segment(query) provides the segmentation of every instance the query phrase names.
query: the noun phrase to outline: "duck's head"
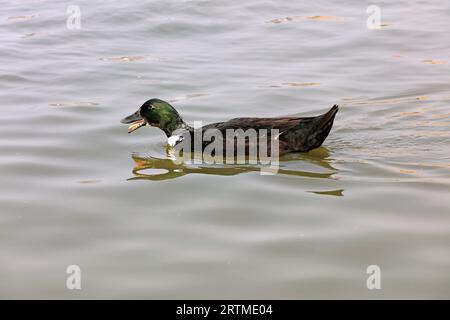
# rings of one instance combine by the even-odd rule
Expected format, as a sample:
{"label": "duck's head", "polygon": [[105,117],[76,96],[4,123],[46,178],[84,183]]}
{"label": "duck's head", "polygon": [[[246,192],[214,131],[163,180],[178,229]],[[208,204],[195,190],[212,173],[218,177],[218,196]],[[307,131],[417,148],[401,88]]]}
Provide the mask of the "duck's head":
{"label": "duck's head", "polygon": [[169,138],[172,134],[172,132],[184,125],[184,123],[181,117],[175,109],[169,103],[159,99],[150,99],[143,104],[137,111],[121,120],[121,123],[129,124],[128,133],[132,132],[143,126],[148,125],[157,127],[164,131]]}

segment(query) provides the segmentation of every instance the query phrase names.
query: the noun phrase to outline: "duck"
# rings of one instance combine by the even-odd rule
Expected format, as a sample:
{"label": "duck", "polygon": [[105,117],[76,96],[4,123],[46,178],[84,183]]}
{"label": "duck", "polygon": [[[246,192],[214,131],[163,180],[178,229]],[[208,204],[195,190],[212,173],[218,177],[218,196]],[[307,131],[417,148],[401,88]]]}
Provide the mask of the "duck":
{"label": "duck", "polygon": [[[260,135],[261,129],[270,130],[276,129],[278,133],[274,138],[278,140],[278,155],[282,155],[295,152],[308,152],[321,146],[329,134],[334,122],[335,117],[340,107],[335,104],[326,113],[312,117],[295,117],[291,116],[259,118],[257,117],[241,117],[222,122],[218,122],[206,125],[200,128],[193,128],[184,121],[177,110],[169,103],[163,100],[155,98],[148,100],[135,112],[121,120],[121,123],[129,125],[127,133],[131,133],[142,127],[147,126],[157,127],[163,131],[167,137],[167,143],[169,147],[174,147],[184,140],[184,138],[187,134],[193,137],[196,133],[201,132],[202,136],[209,130],[214,130],[221,133],[225,136],[228,129],[235,130],[241,129],[245,131],[249,129],[254,129]],[[203,141],[203,148],[207,147],[207,142]],[[246,150],[249,148],[247,141]],[[266,134],[270,139],[270,133]],[[257,143],[261,143],[258,138]]]}

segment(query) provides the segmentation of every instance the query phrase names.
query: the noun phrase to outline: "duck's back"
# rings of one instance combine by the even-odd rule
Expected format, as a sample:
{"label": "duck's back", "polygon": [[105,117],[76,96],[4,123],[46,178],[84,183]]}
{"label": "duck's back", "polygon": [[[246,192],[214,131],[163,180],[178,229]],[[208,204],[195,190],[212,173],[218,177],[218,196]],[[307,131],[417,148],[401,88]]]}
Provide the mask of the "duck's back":
{"label": "duck's back", "polygon": [[224,133],[229,129],[235,130],[240,129],[244,130],[252,129],[256,130],[265,129],[269,130],[274,129],[278,129],[280,133],[291,129],[299,125],[303,122],[308,122],[314,118],[296,117],[285,117],[267,118],[245,117],[240,118],[235,118],[225,122],[220,122],[207,125],[202,128],[204,132],[209,129],[216,129]]}
{"label": "duck's back", "polygon": [[322,115],[314,117],[285,117],[263,118],[246,117],[242,118],[235,118],[225,122],[220,122],[207,125],[202,128],[203,133],[211,129],[219,130],[225,139],[228,130],[243,130],[244,132],[250,129],[255,130],[257,134],[264,131],[259,130],[266,129],[266,133],[270,139],[270,130],[277,129],[278,133],[277,138],[280,144],[280,154],[291,152],[306,152],[320,146],[328,135],[333,124],[334,119],[339,107],[335,105],[326,113]]}

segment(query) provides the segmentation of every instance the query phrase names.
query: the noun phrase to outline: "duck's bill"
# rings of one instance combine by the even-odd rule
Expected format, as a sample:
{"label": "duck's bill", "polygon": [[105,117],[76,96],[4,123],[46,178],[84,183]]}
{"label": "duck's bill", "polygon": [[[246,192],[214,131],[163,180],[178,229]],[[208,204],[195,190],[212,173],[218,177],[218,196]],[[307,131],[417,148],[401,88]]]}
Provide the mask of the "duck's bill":
{"label": "duck's bill", "polygon": [[138,111],[131,115],[121,120],[121,123],[127,124],[131,124],[130,125],[128,128],[128,133],[130,133],[136,130],[141,127],[146,125],[147,123],[144,118],[142,118]]}
{"label": "duck's bill", "polygon": [[130,133],[136,130],[141,127],[146,125],[146,121],[143,119],[132,123],[128,128],[128,133]]}

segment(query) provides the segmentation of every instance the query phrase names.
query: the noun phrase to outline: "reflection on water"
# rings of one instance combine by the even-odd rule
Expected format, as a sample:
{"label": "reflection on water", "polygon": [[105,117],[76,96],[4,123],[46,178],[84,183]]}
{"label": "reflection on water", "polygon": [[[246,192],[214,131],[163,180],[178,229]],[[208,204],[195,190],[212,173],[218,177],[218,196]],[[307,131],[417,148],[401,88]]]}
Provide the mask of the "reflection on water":
{"label": "reflection on water", "polygon": [[[198,164],[193,161],[186,161],[182,162],[171,158],[172,156],[168,153],[168,158],[161,158],[133,153],[132,155],[135,165],[132,171],[135,176],[127,180],[150,180],[155,181],[173,179],[189,174],[200,174],[224,176],[231,176],[243,173],[256,172],[260,172],[264,167],[250,164],[238,165],[229,165],[231,164],[217,165],[210,164],[203,162]],[[334,179],[333,176],[337,171],[331,164],[330,154],[327,148],[322,147],[308,153],[302,154],[301,153],[289,154],[280,158],[279,167],[276,174],[313,178]],[[286,162],[305,161],[325,169],[329,172],[304,171],[296,169],[287,169]]]}
{"label": "reflection on water", "polygon": [[336,196],[340,197],[344,195],[343,192],[345,190],[341,189],[337,189],[339,190],[322,191],[309,191],[312,193],[319,195],[327,195]]}

